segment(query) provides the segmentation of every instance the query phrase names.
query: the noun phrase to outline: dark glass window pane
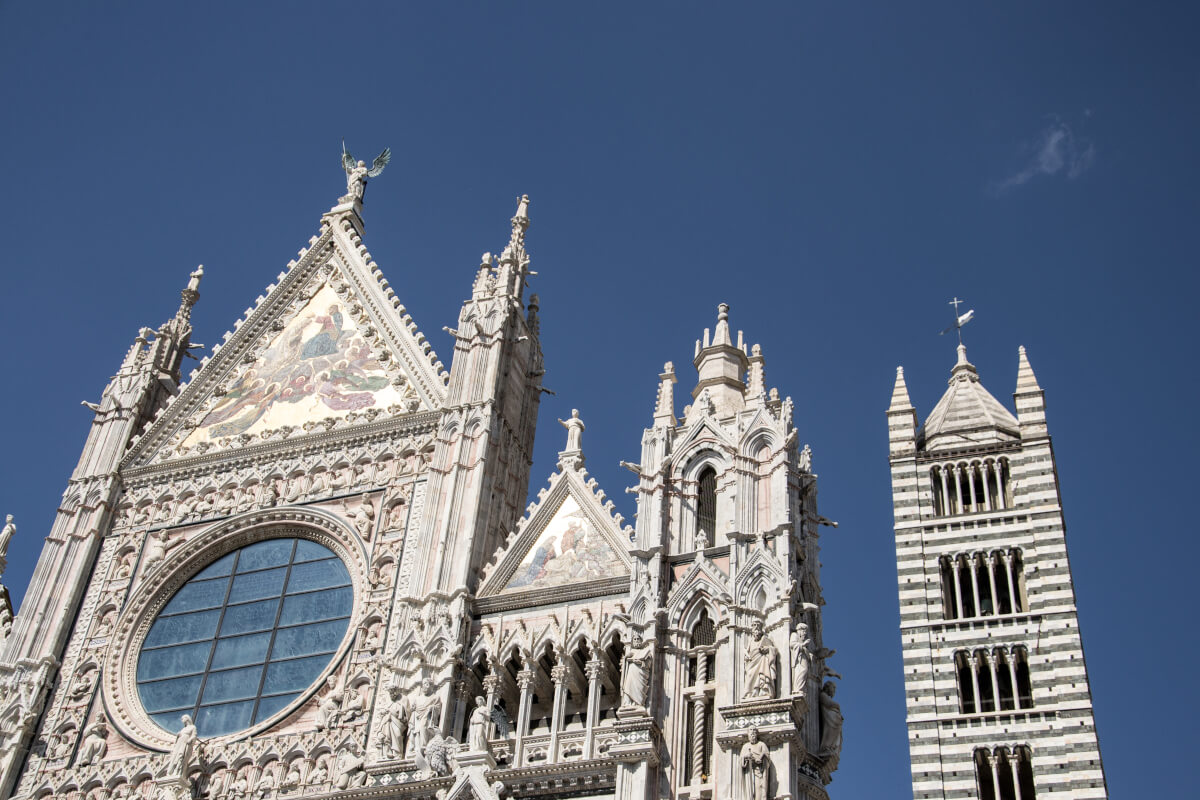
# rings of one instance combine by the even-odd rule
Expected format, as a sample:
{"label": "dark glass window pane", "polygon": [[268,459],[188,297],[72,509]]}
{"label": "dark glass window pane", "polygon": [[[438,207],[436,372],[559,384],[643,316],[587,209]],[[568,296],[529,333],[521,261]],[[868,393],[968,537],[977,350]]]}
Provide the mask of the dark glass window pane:
{"label": "dark glass window pane", "polygon": [[228,578],[217,579],[194,582],[190,582],[180,589],[163,610],[162,614],[174,614],[209,608],[220,607],[224,601],[228,583]]}
{"label": "dark glass window pane", "polygon": [[277,539],[258,542],[228,554],[206,567],[180,588],[148,632],[137,666],[138,688],[145,710],[156,723],[172,734],[180,730],[184,713],[193,716],[201,738],[236,732],[280,713],[329,668],[331,656],[346,637],[354,596],[347,567],[326,547],[304,539]]}
{"label": "dark glass window pane", "polygon": [[262,698],[259,702],[258,710],[255,715],[255,722],[265,720],[281,710],[297,698],[298,693],[289,694]]}
{"label": "dark glass window pane", "polygon": [[279,625],[291,625],[348,616],[351,611],[353,603],[353,595],[351,587],[346,587],[288,597],[284,601],[284,605]]}
{"label": "dark glass window pane", "polygon": [[341,641],[347,629],[346,620],[334,620],[334,621],[278,630],[272,652],[272,660],[303,656],[318,653],[333,652]]}
{"label": "dark glass window pane", "polygon": [[238,560],[237,570],[239,574],[256,570],[285,565],[289,562],[294,544],[294,539],[275,539],[261,542],[246,547],[241,550]]}
{"label": "dark glass window pane", "polygon": [[263,689],[264,694],[283,692],[298,692],[310,686],[328,664],[329,658],[326,654],[313,657],[273,663],[268,666]]}
{"label": "dark glass window pane", "polygon": [[220,608],[175,616],[161,617],[154,623],[143,646],[149,648],[195,641],[212,638],[216,633],[217,624],[220,619]]}
{"label": "dark glass window pane", "polygon": [[270,632],[263,633],[218,640],[211,666],[213,670],[253,664],[261,664],[265,662],[271,638]]}
{"label": "dark glass window pane", "polygon": [[144,651],[139,659],[136,678],[140,681],[200,673],[204,671],[212,645],[212,641],[206,641],[197,644],[181,645],[155,650]]}
{"label": "dark glass window pane", "polygon": [[206,680],[202,701],[206,704],[249,698],[253,698],[257,695],[262,674],[262,665],[218,672],[210,672]]}
{"label": "dark glass window pane", "polygon": [[231,572],[236,553],[230,553],[210,565],[193,577],[192,580],[228,576]]}
{"label": "dark glass window pane", "polygon": [[233,603],[277,597],[282,594],[283,586],[287,571],[286,567],[273,570],[237,575],[234,579],[228,602]]}
{"label": "dark glass window pane", "polygon": [[226,609],[224,619],[222,620],[220,634],[226,636],[265,630],[269,630],[274,626],[279,604],[279,599],[273,599],[240,605],[230,606]]}
{"label": "dark glass window pane", "polygon": [[213,706],[202,706],[199,711],[195,722],[199,737],[214,737],[243,729],[251,723],[251,715],[253,711],[254,700]]}
{"label": "dark glass window pane", "polygon": [[184,712],[170,712],[166,713],[150,715],[154,722],[164,729],[171,733],[177,733],[182,727],[182,723],[181,718]]}
{"label": "dark glass window pane", "polygon": [[190,713],[196,703],[203,678],[202,674],[192,677],[178,678],[144,684],[139,688],[143,704],[147,712],[152,714],[166,710],[181,709],[176,713]]}
{"label": "dark glass window pane", "polygon": [[298,539],[297,543],[294,563],[298,563],[328,558],[334,555],[331,551],[322,545],[312,541],[303,539]]}
{"label": "dark glass window pane", "polygon": [[348,571],[342,562],[336,558],[293,566],[287,587],[287,593],[291,594],[333,587],[347,586],[350,582]]}

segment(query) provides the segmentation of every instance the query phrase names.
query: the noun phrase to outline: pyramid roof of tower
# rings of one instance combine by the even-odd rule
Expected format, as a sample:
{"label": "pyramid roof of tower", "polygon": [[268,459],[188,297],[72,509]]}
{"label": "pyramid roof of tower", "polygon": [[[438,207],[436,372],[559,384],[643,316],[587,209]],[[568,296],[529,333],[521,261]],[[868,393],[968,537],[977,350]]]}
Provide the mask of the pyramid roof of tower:
{"label": "pyramid roof of tower", "polygon": [[966,358],[965,346],[959,344],[958,361],[953,369],[947,390],[927,418],[917,436],[918,444],[928,451],[953,449],[981,444],[1000,443],[1019,439],[1019,425],[1016,417],[984,387],[974,366]]}

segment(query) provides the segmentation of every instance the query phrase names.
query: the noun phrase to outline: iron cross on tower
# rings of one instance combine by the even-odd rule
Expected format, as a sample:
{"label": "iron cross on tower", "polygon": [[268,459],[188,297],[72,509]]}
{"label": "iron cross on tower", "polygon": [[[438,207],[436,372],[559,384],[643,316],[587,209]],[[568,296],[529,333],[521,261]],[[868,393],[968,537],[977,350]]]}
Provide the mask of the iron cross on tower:
{"label": "iron cross on tower", "polygon": [[947,304],[954,306],[955,312],[955,321],[953,325],[940,332],[944,334],[954,329],[958,337],[958,344],[962,345],[961,331],[962,327],[973,318],[974,310],[970,309],[965,314],[959,315],[959,305],[965,302],[956,297]]}

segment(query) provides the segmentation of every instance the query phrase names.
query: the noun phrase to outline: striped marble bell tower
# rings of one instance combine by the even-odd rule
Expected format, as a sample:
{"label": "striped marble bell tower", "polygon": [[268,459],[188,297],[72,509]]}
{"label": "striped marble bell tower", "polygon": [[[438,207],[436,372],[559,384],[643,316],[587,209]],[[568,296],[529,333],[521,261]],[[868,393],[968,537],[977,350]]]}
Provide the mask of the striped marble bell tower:
{"label": "striped marble bell tower", "polygon": [[1054,456],[1046,423],[1044,396],[1022,347],[1020,351],[1014,415],[985,389],[962,344],[945,393],[920,428],[900,367],[887,413],[894,512],[907,716],[914,798],[978,798],[982,800],[1031,800],[1035,798],[1105,798],[1107,794],[1078,624]]}

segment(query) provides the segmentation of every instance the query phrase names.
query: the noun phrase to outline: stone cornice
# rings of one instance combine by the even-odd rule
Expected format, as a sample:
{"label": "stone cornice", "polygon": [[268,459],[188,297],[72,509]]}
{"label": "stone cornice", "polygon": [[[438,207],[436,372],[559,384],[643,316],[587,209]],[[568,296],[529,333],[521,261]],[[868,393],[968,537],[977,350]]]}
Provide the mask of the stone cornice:
{"label": "stone cornice", "polygon": [[184,477],[209,473],[217,466],[228,468],[275,461],[282,456],[291,457],[353,445],[392,438],[398,435],[433,434],[442,415],[442,411],[429,411],[319,432],[254,444],[242,448],[221,450],[171,461],[130,468],[121,472],[123,482],[131,486],[140,486],[162,476]]}

